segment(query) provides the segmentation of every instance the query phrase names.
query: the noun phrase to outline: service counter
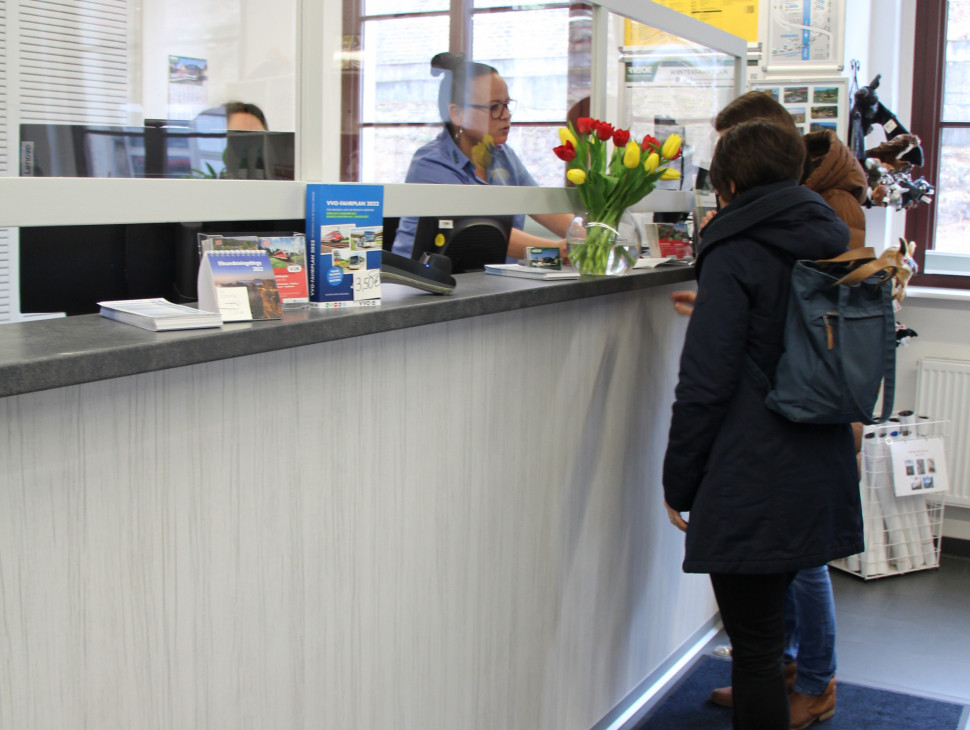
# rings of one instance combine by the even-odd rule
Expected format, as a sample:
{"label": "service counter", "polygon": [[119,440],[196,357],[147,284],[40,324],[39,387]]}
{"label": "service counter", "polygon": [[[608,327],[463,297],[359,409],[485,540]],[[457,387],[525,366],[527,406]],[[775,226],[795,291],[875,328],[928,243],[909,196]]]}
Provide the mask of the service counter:
{"label": "service counter", "polygon": [[551,283],[474,274],[461,275],[455,294],[441,298],[390,284],[380,308],[290,312],[279,322],[225,325],[222,329],[155,333],[92,316],[0,326],[0,698],[0,728],[256,728],[585,730],[605,720],[713,625],[716,608],[706,577],[682,574],[683,536],[670,527],[662,503],[661,466],[686,319],[673,314],[668,294],[691,284],[692,272],[674,267],[604,281]]}

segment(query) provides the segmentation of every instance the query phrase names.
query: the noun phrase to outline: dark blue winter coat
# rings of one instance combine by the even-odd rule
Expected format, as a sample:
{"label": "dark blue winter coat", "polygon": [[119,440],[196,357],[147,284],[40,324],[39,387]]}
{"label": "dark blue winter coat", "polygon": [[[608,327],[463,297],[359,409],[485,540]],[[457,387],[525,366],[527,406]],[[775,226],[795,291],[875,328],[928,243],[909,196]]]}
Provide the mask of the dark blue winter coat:
{"label": "dark blue winter coat", "polygon": [[764,407],[765,390],[756,383],[747,355],[772,379],[783,348],[783,333],[792,266],[795,259],[821,259],[846,251],[850,231],[818,194],[791,181],[748,190],[719,212],[704,229],[697,259],[698,297],[687,329],[663,473],[665,499],[673,509],[690,512],[684,571],[707,573],[776,573],[823,565],[831,560],[864,550],[858,476],[851,425],[808,425],[791,422]]}

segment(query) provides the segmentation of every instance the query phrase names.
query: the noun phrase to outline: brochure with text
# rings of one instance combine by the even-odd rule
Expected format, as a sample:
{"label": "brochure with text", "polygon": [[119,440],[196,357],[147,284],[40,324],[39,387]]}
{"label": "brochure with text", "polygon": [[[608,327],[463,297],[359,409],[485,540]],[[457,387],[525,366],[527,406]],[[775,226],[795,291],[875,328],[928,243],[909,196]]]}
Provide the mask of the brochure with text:
{"label": "brochure with text", "polygon": [[381,283],[380,270],[383,240],[383,187],[378,185],[324,184],[309,183],[306,189],[307,246],[309,277],[309,298],[311,306],[323,308],[378,305],[381,301]]}

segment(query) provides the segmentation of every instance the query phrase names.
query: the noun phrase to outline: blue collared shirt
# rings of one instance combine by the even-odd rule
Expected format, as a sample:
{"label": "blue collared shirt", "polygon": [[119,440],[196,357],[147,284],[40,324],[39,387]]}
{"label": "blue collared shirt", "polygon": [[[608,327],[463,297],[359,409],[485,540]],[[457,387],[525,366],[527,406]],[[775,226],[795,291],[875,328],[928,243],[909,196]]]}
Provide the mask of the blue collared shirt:
{"label": "blue collared shirt", "polygon": [[[487,170],[488,183],[476,177],[474,163],[459,149],[445,127],[437,137],[417,150],[412,158],[405,182],[412,183],[456,184],[482,184],[528,186],[537,186],[536,182],[511,148],[506,145],[496,145],[491,150],[492,160]],[[412,252],[418,217],[401,217],[393,243],[392,252],[410,258]],[[513,216],[513,226],[519,229],[523,228],[525,215]]]}

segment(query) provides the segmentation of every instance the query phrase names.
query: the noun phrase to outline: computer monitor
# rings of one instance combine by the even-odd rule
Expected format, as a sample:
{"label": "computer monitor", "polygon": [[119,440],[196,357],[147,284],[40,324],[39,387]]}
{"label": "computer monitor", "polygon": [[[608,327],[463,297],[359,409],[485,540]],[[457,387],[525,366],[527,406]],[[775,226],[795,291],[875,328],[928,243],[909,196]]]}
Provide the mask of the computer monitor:
{"label": "computer monitor", "polygon": [[512,229],[512,216],[467,216],[463,217],[420,217],[415,232],[412,259],[420,260],[425,253],[445,254],[452,262],[452,274],[484,269],[485,264],[506,262],[509,237]]}

